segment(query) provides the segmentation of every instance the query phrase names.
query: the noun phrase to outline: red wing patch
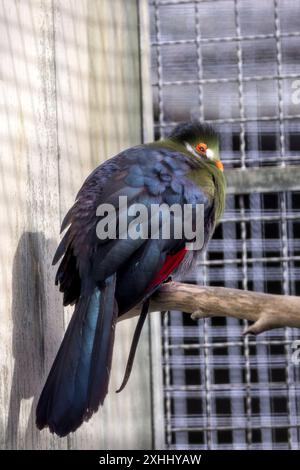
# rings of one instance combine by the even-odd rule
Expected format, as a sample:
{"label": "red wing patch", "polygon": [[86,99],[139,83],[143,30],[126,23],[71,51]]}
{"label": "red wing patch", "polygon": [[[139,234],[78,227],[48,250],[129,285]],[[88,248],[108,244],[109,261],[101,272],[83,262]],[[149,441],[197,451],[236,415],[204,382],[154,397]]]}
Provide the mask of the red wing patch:
{"label": "red wing patch", "polygon": [[147,290],[151,290],[159,285],[168,278],[168,277],[180,264],[183,260],[188,250],[184,248],[180,250],[180,251],[173,255],[167,255],[166,260],[164,264],[153,280],[151,282]]}

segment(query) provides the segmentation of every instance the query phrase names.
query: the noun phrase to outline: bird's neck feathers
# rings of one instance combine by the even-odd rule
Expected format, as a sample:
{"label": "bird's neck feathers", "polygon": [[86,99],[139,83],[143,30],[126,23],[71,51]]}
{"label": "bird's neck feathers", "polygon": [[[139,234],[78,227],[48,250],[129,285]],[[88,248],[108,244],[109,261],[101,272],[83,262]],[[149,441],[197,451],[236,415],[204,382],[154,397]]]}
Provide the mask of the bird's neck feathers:
{"label": "bird's neck feathers", "polygon": [[163,139],[165,140],[156,141],[150,144],[152,146],[158,147],[160,148],[164,148],[178,152],[182,153],[190,158],[192,154],[188,151],[186,147],[183,143],[169,139]]}
{"label": "bird's neck feathers", "polygon": [[205,191],[210,197],[214,199],[215,211],[215,219],[217,224],[221,218],[225,208],[225,202],[226,182],[224,174],[216,165],[215,161],[196,156],[187,149],[185,144],[171,139],[167,139],[155,142],[156,146],[167,148],[171,150],[179,152],[187,156],[191,162],[193,168],[188,176],[191,180]]}
{"label": "bird's neck feathers", "polygon": [[217,224],[223,214],[225,206],[225,200],[226,182],[224,174],[216,165],[214,161],[196,156],[187,149],[185,144],[177,140],[169,139],[165,139],[160,141],[156,141],[149,145],[161,148],[166,148],[183,154],[188,157],[192,164],[192,168],[193,168],[187,176],[190,179],[207,193],[209,197],[214,199],[215,211],[215,219]]}
{"label": "bird's neck feathers", "polygon": [[210,161],[203,161],[202,159],[200,167],[196,168],[189,172],[188,177],[190,179],[198,186],[202,188],[209,197],[211,199],[214,201],[215,215],[215,223],[217,224],[221,218],[223,214],[225,207],[225,202],[226,182],[224,174],[220,169],[216,167],[214,163]]}

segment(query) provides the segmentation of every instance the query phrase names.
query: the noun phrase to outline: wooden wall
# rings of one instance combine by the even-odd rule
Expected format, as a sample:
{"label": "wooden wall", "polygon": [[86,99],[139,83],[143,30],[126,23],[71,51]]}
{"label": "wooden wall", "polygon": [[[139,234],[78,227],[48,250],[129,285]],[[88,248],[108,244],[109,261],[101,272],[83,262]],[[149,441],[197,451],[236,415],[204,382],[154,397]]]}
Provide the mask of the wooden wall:
{"label": "wooden wall", "polygon": [[45,378],[60,343],[70,312],[63,311],[61,297],[54,285],[55,268],[51,267],[51,260],[59,238],[60,221],[73,200],[84,179],[94,167],[123,148],[139,143],[142,135],[140,74],[137,1],[133,0],[3,0],[0,5],[0,104],[1,122],[0,167],[0,381],[0,448],[37,449],[76,449],[151,448],[150,375],[148,333],[147,328],[143,333],[130,383],[120,395],[114,393],[122,378],[135,322],[131,320],[118,325],[110,393],[104,407],[86,424],[68,438],[58,439],[45,430],[40,433],[35,427],[35,406]]}

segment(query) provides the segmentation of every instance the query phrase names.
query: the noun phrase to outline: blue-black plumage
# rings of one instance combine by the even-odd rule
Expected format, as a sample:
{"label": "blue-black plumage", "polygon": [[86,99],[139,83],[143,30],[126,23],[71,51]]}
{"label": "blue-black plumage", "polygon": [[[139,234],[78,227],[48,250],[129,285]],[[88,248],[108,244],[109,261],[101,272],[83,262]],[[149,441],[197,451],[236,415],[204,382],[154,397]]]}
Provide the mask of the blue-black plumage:
{"label": "blue-black plumage", "polygon": [[[200,253],[194,252],[187,253],[185,247],[187,240],[183,237],[176,240],[172,235],[167,239],[121,239],[99,240],[96,229],[99,218],[96,214],[98,206],[103,203],[109,203],[117,208],[119,196],[126,196],[129,203],[143,203],[150,210],[152,204],[204,204],[205,245],[211,236],[224,207],[225,182],[219,157],[217,136],[209,126],[196,123],[186,123],[178,126],[168,138],[162,141],[135,147],[124,151],[96,168],[84,183],[77,196],[75,203],[63,220],[62,231],[66,230],[53,260],[54,264],[61,260],[56,277],[56,281],[64,295],[64,305],[75,304],[74,312],[40,397],[37,409],[37,426],[41,429],[46,426],[61,437],[75,430],[103,404],[108,388],[113,349],[115,325],[118,318],[140,302],[145,303],[134,339],[123,386],[128,379],[140,331],[147,313],[147,303],[150,294],[175,270],[188,269]],[[117,209],[118,225],[120,214]]]}
{"label": "blue-black plumage", "polygon": [[53,365],[39,400],[37,408],[37,425],[40,429],[47,425],[51,431],[62,437],[75,430],[82,421],[89,418],[103,402],[108,390],[109,375],[112,357],[112,350],[114,339],[114,334],[118,311],[115,299],[115,274],[106,280],[105,285],[101,289],[93,287],[80,297]]}

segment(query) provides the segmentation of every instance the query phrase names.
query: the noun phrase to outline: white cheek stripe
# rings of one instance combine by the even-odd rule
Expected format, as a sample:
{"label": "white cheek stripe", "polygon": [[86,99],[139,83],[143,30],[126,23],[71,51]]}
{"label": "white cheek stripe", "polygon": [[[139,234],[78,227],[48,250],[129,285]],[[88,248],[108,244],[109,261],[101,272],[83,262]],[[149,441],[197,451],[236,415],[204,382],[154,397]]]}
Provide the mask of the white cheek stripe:
{"label": "white cheek stripe", "polygon": [[190,152],[195,156],[199,158],[199,155],[188,142],[184,142],[186,149]]}
{"label": "white cheek stripe", "polygon": [[214,153],[209,147],[206,151],[206,154],[207,158],[212,159],[214,158]]}
{"label": "white cheek stripe", "polygon": [[[199,157],[199,155],[194,149],[188,142],[184,142],[186,149],[194,155],[194,156]],[[214,158],[214,152],[210,149],[208,148],[205,153],[207,158],[212,159]]]}

